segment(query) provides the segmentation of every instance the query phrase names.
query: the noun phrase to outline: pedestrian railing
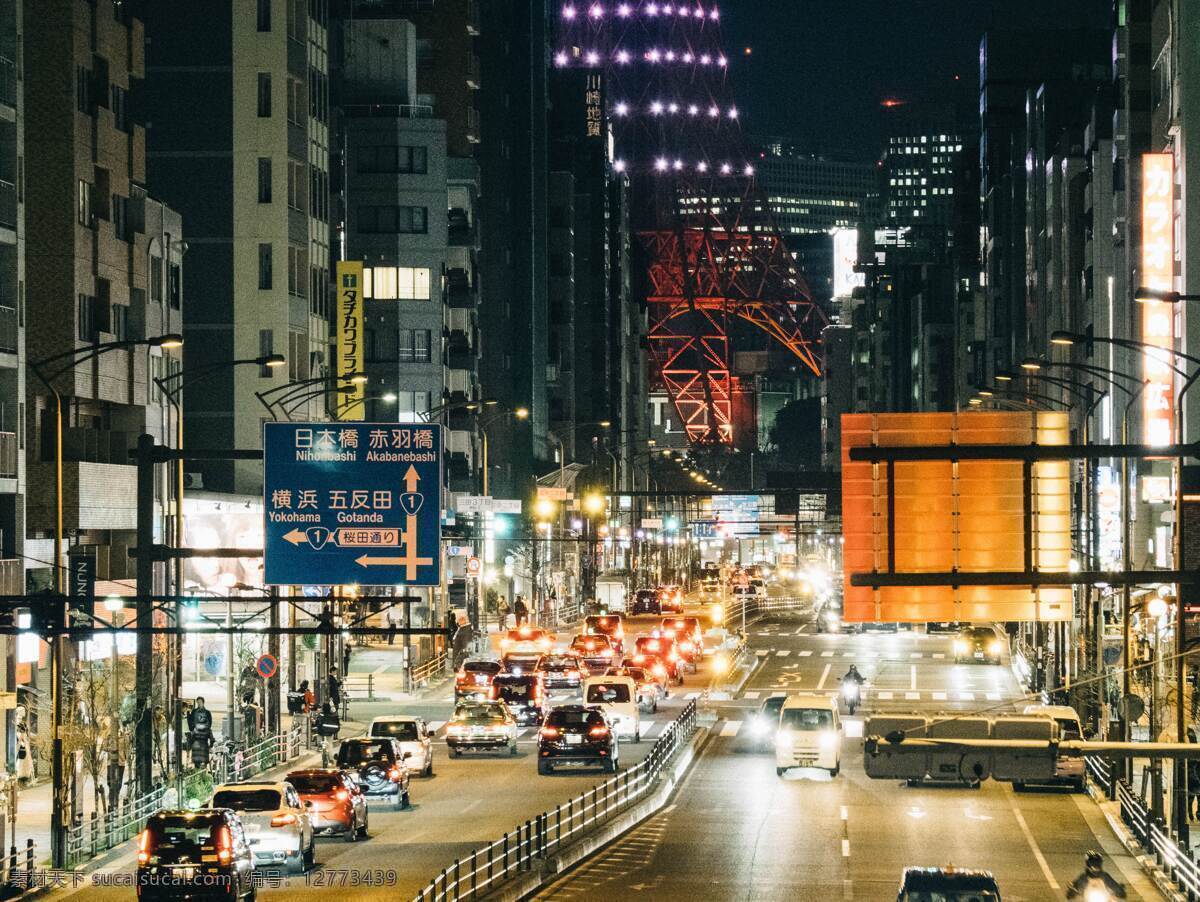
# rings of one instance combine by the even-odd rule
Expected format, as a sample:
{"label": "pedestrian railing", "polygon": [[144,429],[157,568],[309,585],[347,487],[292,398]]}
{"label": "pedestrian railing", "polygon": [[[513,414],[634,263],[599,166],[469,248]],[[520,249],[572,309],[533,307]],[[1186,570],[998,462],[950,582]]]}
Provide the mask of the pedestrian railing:
{"label": "pedestrian railing", "polygon": [[348,675],[342,685],[342,695],[345,700],[366,701],[375,701],[374,674],[365,674],[363,675]]}
{"label": "pedestrian railing", "polygon": [[1151,813],[1124,779],[1116,781],[1116,796],[1119,803],[1121,818],[1145,853],[1153,856],[1157,864],[1175,884],[1190,902],[1200,901],[1200,866],[1191,850],[1186,845],[1173,836],[1164,821]]}
{"label": "pedestrian railing", "polygon": [[187,798],[198,797],[196,793],[224,783],[243,781],[297,757],[306,750],[308,718],[297,718],[286,732],[269,735],[244,748],[215,749],[206,769],[182,775],[170,784],[157,786],[140,796],[129,797],[101,814],[95,811],[68,828],[66,843],[66,857],[69,868],[129,840],[140,831],[149,817],[169,805],[177,805]]}
{"label": "pedestrian railing", "polygon": [[668,725],[645,759],[576,797],[517,826],[513,831],[459,859],[436,875],[413,902],[445,902],[479,898],[496,890],[502,883],[519,874],[529,872],[560,850],[630,808],[653,788],[661,772],[697,728],[697,709],[694,701],[688,703],[679,717]]}
{"label": "pedestrian railing", "polygon": [[9,854],[0,859],[0,867],[3,871],[2,890],[0,890],[0,898],[9,899],[18,898],[27,892],[48,885],[49,875],[36,869],[36,845],[32,838],[26,840],[24,848],[19,852],[15,844],[10,846]]}
{"label": "pedestrian railing", "polygon": [[411,675],[413,686],[420,687],[427,685],[430,681],[444,672],[447,665],[447,658],[444,651],[439,653],[433,659],[413,669]]}

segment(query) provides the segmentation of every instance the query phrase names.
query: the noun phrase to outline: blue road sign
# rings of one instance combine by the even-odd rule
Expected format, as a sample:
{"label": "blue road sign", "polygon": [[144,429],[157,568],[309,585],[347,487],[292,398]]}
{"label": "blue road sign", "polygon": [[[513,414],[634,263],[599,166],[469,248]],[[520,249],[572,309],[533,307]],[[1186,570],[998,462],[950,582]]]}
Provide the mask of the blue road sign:
{"label": "blue road sign", "polygon": [[267,585],[316,585],[345,584],[434,586],[440,583],[440,527],[443,437],[439,424],[335,423],[267,423],[264,427],[264,507],[265,513],[264,578]]}

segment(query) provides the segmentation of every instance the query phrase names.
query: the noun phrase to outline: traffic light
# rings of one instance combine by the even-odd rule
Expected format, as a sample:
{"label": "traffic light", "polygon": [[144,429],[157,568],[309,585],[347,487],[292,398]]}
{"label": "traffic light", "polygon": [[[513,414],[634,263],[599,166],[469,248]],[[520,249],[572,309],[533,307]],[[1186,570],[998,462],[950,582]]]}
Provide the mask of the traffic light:
{"label": "traffic light", "polygon": [[200,602],[198,598],[194,597],[185,597],[180,599],[180,609],[179,614],[181,625],[187,625],[199,621],[200,617]]}
{"label": "traffic light", "polygon": [[492,530],[495,537],[506,537],[510,534],[511,528],[511,523],[508,517],[500,515],[494,515],[492,523]]}

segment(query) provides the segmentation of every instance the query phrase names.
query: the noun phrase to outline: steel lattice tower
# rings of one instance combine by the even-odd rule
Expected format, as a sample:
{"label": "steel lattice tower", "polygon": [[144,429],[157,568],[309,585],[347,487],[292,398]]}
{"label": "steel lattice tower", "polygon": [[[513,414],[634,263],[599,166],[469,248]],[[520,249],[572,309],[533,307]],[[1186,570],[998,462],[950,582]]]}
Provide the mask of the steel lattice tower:
{"label": "steel lattice tower", "polygon": [[759,328],[789,350],[816,375],[821,371],[813,348],[826,321],[785,247],[765,199],[757,189],[727,79],[728,60],[722,47],[719,9],[710,3],[615,2],[558,0],[554,67],[591,69],[600,74],[606,118],[613,133],[612,167],[630,176],[634,224],[643,260],[643,288],[649,308],[649,343],[658,383],[666,389],[693,444],[727,444],[733,442],[735,377],[731,374],[731,324],[741,320]]}

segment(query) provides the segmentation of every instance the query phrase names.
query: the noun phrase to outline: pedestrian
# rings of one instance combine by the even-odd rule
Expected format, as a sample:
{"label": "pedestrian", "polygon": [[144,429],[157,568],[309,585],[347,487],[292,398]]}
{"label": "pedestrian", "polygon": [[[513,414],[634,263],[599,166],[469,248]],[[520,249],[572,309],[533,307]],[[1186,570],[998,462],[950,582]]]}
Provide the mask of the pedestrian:
{"label": "pedestrian", "polygon": [[310,686],[308,680],[302,680],[299,686],[299,691],[302,696],[302,713],[309,714],[315,706],[315,695]]}
{"label": "pedestrian", "polygon": [[526,622],[528,615],[528,610],[523,596],[518,593],[514,606],[515,624],[518,629]]}
{"label": "pedestrian", "polygon": [[332,706],[334,711],[340,710],[342,703],[342,684],[338,676],[338,671],[334,669],[329,672],[327,683],[327,697],[328,701]]}
{"label": "pedestrian", "polygon": [[[1187,816],[1189,820],[1200,818],[1200,760],[1194,759],[1188,759],[1186,768],[1187,784]],[[1194,728],[1189,727],[1186,732],[1187,743],[1197,743],[1197,737]]]}
{"label": "pedestrian", "polygon": [[349,674],[350,670],[350,661],[352,650],[351,644],[348,640],[343,643],[342,661],[343,665],[342,670],[343,673]]}
{"label": "pedestrian", "polygon": [[501,633],[507,630],[507,623],[510,610],[506,597],[500,596],[497,607],[499,624],[498,629]]}
{"label": "pedestrian", "polygon": [[396,619],[396,613],[394,608],[389,608],[385,615],[388,628],[387,644],[390,646],[394,645],[397,633],[398,623]]}
{"label": "pedestrian", "polygon": [[451,608],[446,611],[444,626],[447,633],[447,644],[453,643],[454,637],[459,627],[457,615]]}

